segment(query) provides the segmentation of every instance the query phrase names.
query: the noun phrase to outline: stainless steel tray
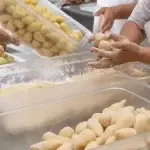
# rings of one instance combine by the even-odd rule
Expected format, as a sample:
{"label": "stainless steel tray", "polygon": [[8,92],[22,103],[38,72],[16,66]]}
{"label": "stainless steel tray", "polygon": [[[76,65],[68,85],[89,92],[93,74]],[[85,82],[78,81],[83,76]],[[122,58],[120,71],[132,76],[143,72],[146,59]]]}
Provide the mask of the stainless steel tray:
{"label": "stainless steel tray", "polygon": [[141,63],[135,62],[133,63],[127,63],[122,65],[116,66],[114,68],[115,70],[125,75],[127,75],[134,78],[145,82],[149,84],[150,80],[150,67],[147,65]]}
{"label": "stainless steel tray", "polygon": [[[74,127],[78,123],[87,119],[94,113],[103,111],[102,109],[110,105],[123,99],[127,99],[127,105],[132,105],[136,107],[145,107],[146,109],[150,109],[150,101],[138,95],[144,95],[149,92],[149,88],[145,85],[143,85],[133,81],[125,81],[125,82],[110,84],[100,89],[94,90],[89,91],[91,92],[85,92],[81,94],[72,95],[65,98],[61,97],[58,98],[58,89],[54,92],[53,90],[53,95],[55,95],[55,98],[53,97],[51,92],[49,90],[49,97],[51,101],[35,106],[24,109],[20,109],[16,111],[7,112],[0,115],[1,122],[0,133],[0,141],[1,149],[6,150],[12,149],[13,150],[28,150],[30,145],[40,141],[43,133],[49,130],[57,133],[60,129],[67,125]],[[39,97],[32,96],[33,100],[34,99]],[[41,92],[41,99],[43,95]],[[146,97],[150,99],[150,96]],[[73,89],[70,87],[71,91]],[[22,99],[19,100],[22,102]],[[132,142],[132,139],[129,141]]]}

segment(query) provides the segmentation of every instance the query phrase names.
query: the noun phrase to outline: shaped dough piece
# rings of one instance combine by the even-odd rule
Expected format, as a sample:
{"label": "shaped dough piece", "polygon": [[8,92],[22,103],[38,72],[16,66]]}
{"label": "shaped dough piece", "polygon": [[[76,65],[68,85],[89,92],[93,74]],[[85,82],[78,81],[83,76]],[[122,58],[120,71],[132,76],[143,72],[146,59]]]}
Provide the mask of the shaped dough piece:
{"label": "shaped dough piece", "polygon": [[28,32],[27,31],[24,35],[24,38],[25,42],[30,43],[32,40],[32,33]]}
{"label": "shaped dough piece", "polygon": [[12,18],[10,18],[7,24],[7,29],[11,31],[16,31],[17,28],[15,26]]}
{"label": "shaped dough piece", "polygon": [[102,145],[100,144],[104,144],[107,138],[114,135],[115,131],[118,129],[117,125],[113,124],[115,125],[108,126],[105,130],[103,134],[98,138],[96,140],[97,144]]}
{"label": "shaped dough piece", "polygon": [[32,22],[34,23],[29,24],[27,28],[28,33],[29,32],[33,32],[40,31],[41,27],[41,23],[37,22]]}
{"label": "shaped dough piece", "polygon": [[70,127],[64,127],[61,131],[60,129],[59,135],[65,137],[71,138],[74,133],[74,130]]}
{"label": "shaped dough piece", "polygon": [[132,128],[122,128],[124,129],[120,129],[115,132],[114,135],[118,141],[118,139],[123,139],[128,137],[133,136],[137,134],[136,130]]}
{"label": "shaped dough piece", "polygon": [[78,134],[80,134],[83,130],[87,128],[87,122],[86,121],[79,123],[76,127],[75,132]]}
{"label": "shaped dough piece", "polygon": [[134,124],[136,119],[133,113],[131,112],[125,112],[121,114],[122,113],[120,113],[116,121],[116,125],[121,128],[133,127]]}
{"label": "shaped dough piece", "polygon": [[98,122],[101,115],[101,113],[94,113],[92,116],[92,118],[94,118],[98,120]]}
{"label": "shaped dough piece", "polygon": [[95,140],[96,140],[96,136],[94,132],[93,131],[89,129],[86,129],[82,131],[78,136],[78,137],[73,140],[73,142],[75,150],[84,149],[87,144]]}
{"label": "shaped dough piece", "polygon": [[113,143],[116,139],[115,136],[111,136],[107,138],[105,142],[105,144],[109,144]]}
{"label": "shaped dough piece", "polygon": [[0,21],[3,25],[3,23],[7,23],[11,16],[7,14],[1,14],[0,17]]}
{"label": "shaped dough piece", "polygon": [[34,39],[40,42],[45,42],[45,40],[41,33],[37,31],[37,33],[36,31],[33,35]]}
{"label": "shaped dough piece", "polygon": [[117,103],[112,104],[112,105],[107,108],[106,108],[102,111],[103,113],[109,110],[113,110],[111,111],[116,110],[120,110],[118,109],[123,108],[126,102],[126,100],[123,100]]}
{"label": "shaped dough piece", "polygon": [[88,120],[87,124],[88,128],[94,131],[96,135],[97,136],[101,136],[101,135],[103,132],[103,128],[99,122],[94,118],[92,118]]}
{"label": "shaped dough piece", "polygon": [[72,143],[64,143],[64,144],[60,146],[57,150],[73,150],[73,146]]}
{"label": "shaped dough piece", "polygon": [[144,113],[140,113],[136,115],[136,120],[134,126],[134,128],[137,132],[138,133],[150,131],[150,121],[149,117],[145,114]]}
{"label": "shaped dough piece", "polygon": [[14,24],[18,29],[22,29],[24,26],[24,24],[19,20],[14,20]]}
{"label": "shaped dough piece", "polygon": [[96,142],[97,141],[93,141],[89,143],[88,143],[85,148],[84,150],[88,150],[96,148],[99,146]]}
{"label": "shaped dough piece", "polygon": [[48,140],[50,141],[45,141],[35,144],[30,147],[31,149],[32,150],[55,150],[60,146],[63,144],[60,140]]}
{"label": "shaped dough piece", "polygon": [[102,113],[99,117],[99,121],[102,126],[106,128],[107,127],[111,125],[112,115],[113,112],[108,112],[108,111],[104,113]]}
{"label": "shaped dough piece", "polygon": [[43,134],[42,139],[42,140],[46,141],[44,140],[49,140],[55,138],[56,136],[57,135],[52,132],[47,132]]}

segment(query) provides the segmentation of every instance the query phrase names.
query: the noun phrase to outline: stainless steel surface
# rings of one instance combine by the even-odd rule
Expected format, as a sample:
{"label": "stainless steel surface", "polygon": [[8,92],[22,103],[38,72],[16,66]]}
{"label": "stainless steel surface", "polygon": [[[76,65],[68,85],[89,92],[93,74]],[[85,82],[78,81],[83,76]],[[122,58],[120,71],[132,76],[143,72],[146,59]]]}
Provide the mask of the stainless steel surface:
{"label": "stainless steel surface", "polygon": [[[57,133],[60,129],[67,125],[74,127],[78,123],[82,121],[87,120],[93,113],[102,111],[102,109],[114,103],[127,98],[127,105],[132,105],[136,107],[145,107],[146,109],[150,109],[150,101],[144,98],[139,96],[150,90],[144,85],[139,84],[133,81],[125,82],[110,84],[106,86],[101,89],[94,90],[80,94],[70,96],[66,98],[55,98],[51,99],[53,94],[55,97],[58,93],[58,90],[52,93],[49,92],[49,97],[51,101],[33,107],[29,107],[25,109],[21,109],[17,111],[13,111],[8,113],[1,114],[0,119],[1,119],[0,136],[0,141],[1,149],[5,150],[9,150],[11,147],[11,150],[27,150],[31,144],[33,144],[41,140],[41,135],[49,130]],[[132,143],[132,137],[130,141]],[[135,90],[130,90],[133,88]],[[31,97],[34,99],[35,97]],[[19,100],[22,101],[22,99]]]}

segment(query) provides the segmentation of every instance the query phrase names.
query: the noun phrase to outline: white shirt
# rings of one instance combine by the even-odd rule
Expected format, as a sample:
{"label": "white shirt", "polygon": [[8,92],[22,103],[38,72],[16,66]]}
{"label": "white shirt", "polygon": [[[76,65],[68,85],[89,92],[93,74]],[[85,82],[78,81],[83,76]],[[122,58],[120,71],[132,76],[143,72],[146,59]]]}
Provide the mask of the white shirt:
{"label": "white shirt", "polygon": [[144,29],[144,25],[149,21],[150,21],[150,0],[139,0],[138,4],[137,4],[128,20],[131,21],[135,22],[140,28],[140,29]]}

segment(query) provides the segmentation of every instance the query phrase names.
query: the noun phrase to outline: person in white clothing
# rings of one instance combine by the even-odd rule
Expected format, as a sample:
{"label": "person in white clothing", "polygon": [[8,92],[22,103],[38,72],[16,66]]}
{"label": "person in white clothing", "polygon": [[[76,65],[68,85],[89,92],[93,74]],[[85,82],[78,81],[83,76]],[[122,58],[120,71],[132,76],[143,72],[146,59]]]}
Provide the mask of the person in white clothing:
{"label": "person in white clothing", "polygon": [[[110,32],[116,33],[120,33],[121,28],[122,28],[125,23],[127,19],[130,15],[132,11],[136,5],[136,4],[138,0],[97,0],[97,4],[100,8],[95,14],[95,16],[93,30],[94,33],[99,32],[112,31]],[[100,20],[99,21],[97,17],[99,17]]]}
{"label": "person in white clothing", "polygon": [[[107,37],[114,40],[114,42],[107,45],[111,47],[112,51],[106,51],[104,47],[94,47],[93,46],[92,51],[97,53],[99,59],[101,60],[94,62],[90,63],[90,66],[95,67],[110,67],[116,65],[122,64],[128,62],[137,61],[145,63],[150,64],[150,47],[145,47],[138,45],[143,41],[144,37],[144,27],[148,23],[150,23],[150,0],[140,0],[136,6],[128,20],[122,29],[120,35],[114,34],[107,35]],[[147,31],[145,30],[146,32],[150,32],[149,30]]]}

